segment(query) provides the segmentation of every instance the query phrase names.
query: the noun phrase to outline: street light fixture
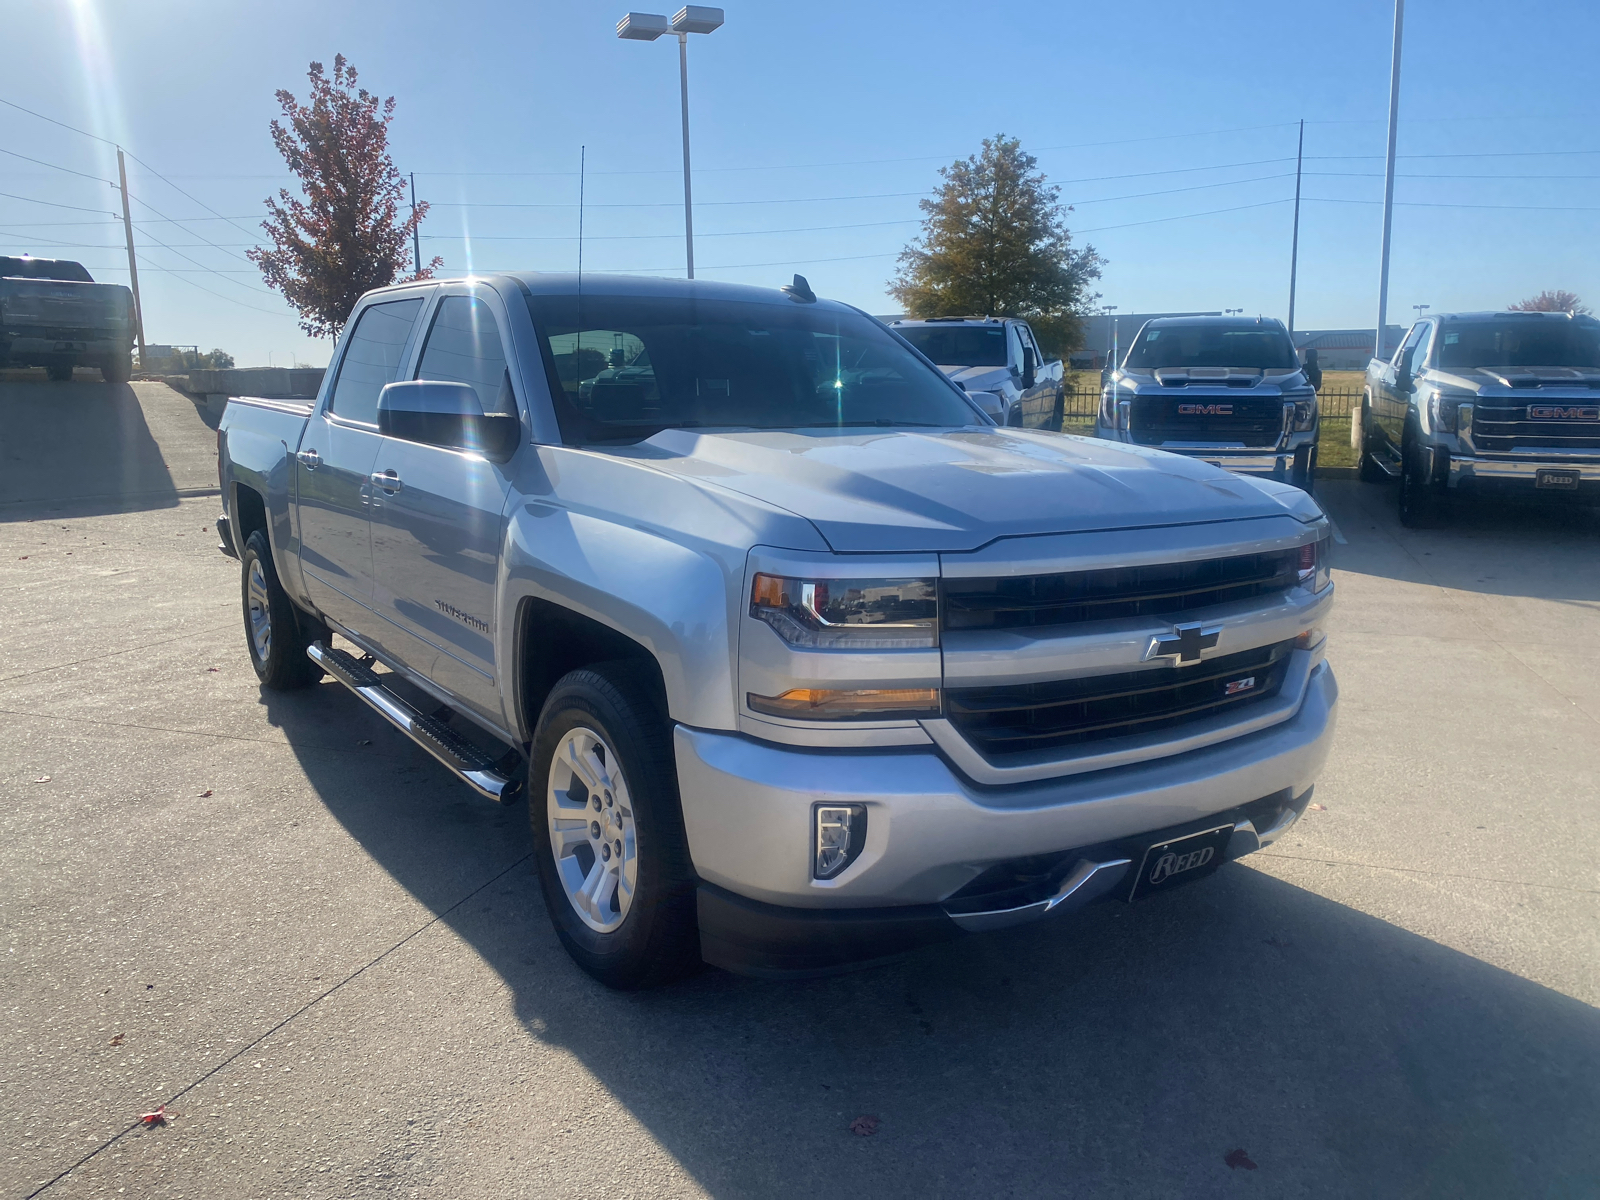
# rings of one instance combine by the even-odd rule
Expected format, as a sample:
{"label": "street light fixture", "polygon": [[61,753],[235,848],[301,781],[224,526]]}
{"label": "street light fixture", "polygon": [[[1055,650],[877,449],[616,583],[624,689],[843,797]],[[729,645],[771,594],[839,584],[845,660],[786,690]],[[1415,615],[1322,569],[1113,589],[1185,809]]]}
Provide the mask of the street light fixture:
{"label": "street light fixture", "polygon": [[653,41],[670,32],[677,35],[679,46],[682,125],[687,278],[694,279],[694,265],[687,68],[687,42],[689,33],[710,34],[724,23],[723,9],[703,6],[684,6],[669,20],[664,15],[629,12],[617,23],[616,32],[620,40]]}
{"label": "street light fixture", "polygon": [[1420,320],[1422,313],[1426,310],[1430,309],[1432,305],[1426,304],[1413,304],[1412,306],[1417,315],[1416,319]]}
{"label": "street light fixture", "polygon": [[1224,308],[1224,315],[1238,315],[1243,313],[1244,309],[1242,308]]}

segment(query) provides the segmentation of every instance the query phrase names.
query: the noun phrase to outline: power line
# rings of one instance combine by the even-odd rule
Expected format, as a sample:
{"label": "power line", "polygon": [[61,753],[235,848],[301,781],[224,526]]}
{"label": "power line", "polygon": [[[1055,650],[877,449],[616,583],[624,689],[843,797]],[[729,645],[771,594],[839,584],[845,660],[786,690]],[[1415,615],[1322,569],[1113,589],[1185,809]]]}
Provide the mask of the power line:
{"label": "power line", "polygon": [[1116,225],[1078,229],[1072,231],[1074,235],[1126,228],[1137,226],[1188,219],[1234,212],[1280,204],[1290,203],[1288,197],[1278,199],[1199,212],[1125,223]]}
{"label": "power line", "polygon": [[116,182],[42,160],[38,159],[12,151],[0,147],[0,153],[80,177],[116,186]]}
{"label": "power line", "polygon": [[[1559,211],[1600,212],[1600,206],[1478,204],[1455,202],[1416,202],[1394,201],[1396,205],[1412,207],[1451,208],[1526,211]],[[1347,204],[1373,205],[1383,203],[1377,200],[1334,198],[1306,198],[1317,202]]]}
{"label": "power line", "polygon": [[116,215],[109,210],[102,210],[86,207],[36,199],[4,192],[0,192],[0,197],[22,201],[53,207],[85,212],[106,213],[112,216]]}
{"label": "power line", "polygon": [[1128,194],[1097,199],[1070,201],[1070,206],[1119,201],[1172,194],[1288,178],[1294,176],[1292,171],[1273,175],[1195,185],[1134,194]]}

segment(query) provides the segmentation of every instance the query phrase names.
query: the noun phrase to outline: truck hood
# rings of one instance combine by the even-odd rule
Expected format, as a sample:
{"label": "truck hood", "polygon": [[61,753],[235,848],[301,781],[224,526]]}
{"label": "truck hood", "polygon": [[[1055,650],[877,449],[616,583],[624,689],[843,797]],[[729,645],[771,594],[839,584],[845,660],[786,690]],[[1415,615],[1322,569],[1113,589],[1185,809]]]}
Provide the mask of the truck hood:
{"label": "truck hood", "polygon": [[951,552],[971,550],[1003,537],[1199,523],[1280,515],[1304,498],[1298,491],[1259,484],[1194,459],[1106,441],[1014,429],[700,433],[693,430],[667,430],[625,452],[659,469],[775,505],[810,520],[836,552]]}
{"label": "truck hood", "polygon": [[1538,391],[1564,389],[1578,389],[1585,392],[1600,384],[1600,368],[1532,367],[1434,369],[1428,373],[1430,381],[1448,388],[1498,395],[1514,389],[1520,395],[1525,389]]}
{"label": "truck hood", "polygon": [[1013,380],[1008,367],[982,366],[974,367],[955,365],[942,365],[938,368],[953,381],[967,390],[994,390]]}

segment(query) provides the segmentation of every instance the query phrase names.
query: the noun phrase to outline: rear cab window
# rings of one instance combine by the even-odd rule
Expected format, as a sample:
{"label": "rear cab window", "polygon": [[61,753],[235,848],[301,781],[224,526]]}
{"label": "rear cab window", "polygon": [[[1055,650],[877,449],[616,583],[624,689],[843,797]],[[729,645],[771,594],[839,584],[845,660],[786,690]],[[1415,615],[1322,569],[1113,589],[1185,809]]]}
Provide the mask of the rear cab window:
{"label": "rear cab window", "polygon": [[376,426],[378,398],[382,388],[398,378],[405,347],[423,302],[420,297],[370,305],[362,312],[345,348],[328,406],[329,410],[341,419]]}

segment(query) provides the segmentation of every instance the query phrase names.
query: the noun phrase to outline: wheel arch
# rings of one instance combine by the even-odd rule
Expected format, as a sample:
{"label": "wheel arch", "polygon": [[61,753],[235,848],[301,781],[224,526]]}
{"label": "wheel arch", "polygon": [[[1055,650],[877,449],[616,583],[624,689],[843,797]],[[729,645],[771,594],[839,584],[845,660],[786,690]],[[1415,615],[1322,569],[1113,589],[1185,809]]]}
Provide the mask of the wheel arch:
{"label": "wheel arch", "polygon": [[609,661],[633,661],[645,668],[663,718],[669,713],[665,678],[658,659],[646,646],[609,625],[552,600],[535,596],[523,597],[516,612],[515,660],[517,673],[515,685],[516,712],[515,721],[521,737],[530,741],[545,701],[556,683],[571,671]]}

